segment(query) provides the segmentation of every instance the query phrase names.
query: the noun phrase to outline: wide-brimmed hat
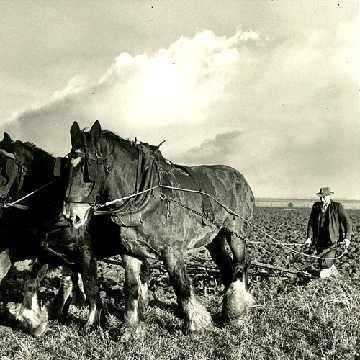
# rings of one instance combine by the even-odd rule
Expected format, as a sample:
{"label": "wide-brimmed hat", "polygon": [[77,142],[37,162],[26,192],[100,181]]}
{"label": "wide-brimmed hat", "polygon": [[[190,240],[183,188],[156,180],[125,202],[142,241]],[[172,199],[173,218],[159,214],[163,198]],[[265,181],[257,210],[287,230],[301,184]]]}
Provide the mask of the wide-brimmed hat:
{"label": "wide-brimmed hat", "polygon": [[335,193],[331,191],[330,188],[331,187],[321,187],[319,192],[315,195],[321,196],[325,196],[330,195]]}

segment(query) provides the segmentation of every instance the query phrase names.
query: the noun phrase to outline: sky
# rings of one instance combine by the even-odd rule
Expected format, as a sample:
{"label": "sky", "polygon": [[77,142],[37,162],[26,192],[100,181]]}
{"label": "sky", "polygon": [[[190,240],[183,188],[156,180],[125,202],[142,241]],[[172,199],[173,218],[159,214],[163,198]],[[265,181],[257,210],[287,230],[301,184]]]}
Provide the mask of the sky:
{"label": "sky", "polygon": [[359,2],[355,0],[222,0],[151,0],[80,0],[34,1],[4,0],[0,2],[0,132],[7,131],[15,139],[30,141],[57,156],[66,154],[70,149],[70,126],[75,119],[84,129],[98,119],[103,127],[123,137],[156,144],[166,141],[161,147],[164,157],[184,165],[226,164],[239,170],[247,179],[257,197],[309,198],[314,196],[321,186],[330,186],[337,198],[360,199],[360,69]]}

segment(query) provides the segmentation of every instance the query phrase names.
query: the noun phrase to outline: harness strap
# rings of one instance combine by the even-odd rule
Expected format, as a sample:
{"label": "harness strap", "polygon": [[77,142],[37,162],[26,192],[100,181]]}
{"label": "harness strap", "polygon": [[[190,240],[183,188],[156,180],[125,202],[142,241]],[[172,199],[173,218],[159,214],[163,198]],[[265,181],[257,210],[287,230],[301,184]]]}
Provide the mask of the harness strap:
{"label": "harness strap", "polygon": [[[248,224],[256,227],[267,237],[273,240],[273,243],[265,242],[250,242],[248,243],[260,244],[258,243],[277,245],[281,245],[287,247],[286,250],[308,258],[320,259],[320,258],[332,260],[338,259],[344,256],[347,252],[345,249],[340,255],[333,258],[322,256],[332,249],[328,249],[319,255],[312,255],[304,253],[304,252],[292,249],[291,247],[303,245],[298,243],[290,244],[292,243],[282,243],[264,230],[257,226],[247,219],[229,208],[215,197],[201,190],[196,190],[177,187],[159,184],[143,191],[119,198],[96,206],[94,213],[94,215],[107,215],[121,212],[121,210],[113,210],[103,211],[98,209],[118,203],[155,190],[159,188],[163,188],[173,190],[200,194],[208,197],[213,200],[227,212],[232,215],[241,219]],[[195,214],[204,218],[204,215],[195,210],[188,207],[174,200],[169,198],[162,194],[162,198],[176,203],[187,209]],[[205,216],[205,219],[215,226],[219,227],[219,224]],[[238,233],[232,232],[233,236],[242,237]]]}
{"label": "harness strap", "polygon": [[6,151],[7,150],[1,149],[0,148],[0,153],[7,157],[12,159],[15,160],[16,160],[15,155]]}
{"label": "harness strap", "polygon": [[23,210],[27,210],[29,208],[26,206],[18,204],[20,202],[28,198],[52,184],[59,180],[60,179],[55,179],[41,186],[35,190],[29,193],[22,197],[11,203],[6,203],[5,202],[4,207],[16,207]]}
{"label": "harness strap", "polygon": [[[204,211],[204,198],[211,199],[232,216],[240,218],[247,224],[253,225],[250,220],[232,210],[212,195],[202,190],[196,190],[177,187],[175,186],[159,184],[154,186],[153,187],[150,181],[150,187],[144,190],[140,190],[142,185],[147,185],[148,179],[153,175],[151,170],[153,167],[154,161],[156,163],[155,159],[152,159],[152,163],[149,171],[146,171],[144,181],[140,181],[140,176],[143,164],[146,159],[145,155],[141,150],[139,153],[139,159],[137,169],[135,188],[135,193],[101,204],[88,204],[93,208],[95,216],[99,215],[124,214],[130,214],[141,210],[139,208],[135,209],[127,210],[123,207],[119,209],[101,210],[102,208],[114,205],[118,203],[121,203],[126,206],[124,202],[150,193],[159,188],[164,189],[179,191],[190,193],[194,193],[202,195],[203,201],[203,212],[202,214],[173,199],[167,197],[163,193],[161,198],[169,201],[176,202],[181,206],[195,213],[218,228],[220,225],[216,223],[214,219],[209,219],[209,218]],[[265,231],[259,228],[260,231],[267,237],[273,240],[275,245],[294,246],[289,244],[283,244]],[[322,256],[311,255],[303,253],[303,252],[291,249],[286,249],[288,250],[306,257],[315,258],[319,258]],[[240,234],[232,232],[232,234],[240,238]],[[345,251],[337,258],[341,257],[347,252]],[[142,202],[141,207],[144,207],[144,202]],[[85,158],[87,156],[85,148]],[[161,181],[160,173],[159,175],[159,180]]]}

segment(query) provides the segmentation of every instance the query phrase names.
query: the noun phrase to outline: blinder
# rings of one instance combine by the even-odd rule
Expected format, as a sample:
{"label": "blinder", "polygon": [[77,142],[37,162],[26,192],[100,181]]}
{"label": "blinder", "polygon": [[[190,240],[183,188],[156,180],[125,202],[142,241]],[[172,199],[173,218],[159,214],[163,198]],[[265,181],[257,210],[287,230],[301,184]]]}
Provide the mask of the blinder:
{"label": "blinder", "polygon": [[[27,170],[26,166],[16,158],[15,154],[8,152],[0,148],[0,154],[6,156],[1,158],[0,169],[0,191],[2,199],[3,198],[8,196],[11,188],[13,193],[14,191],[17,192],[22,188],[23,183]],[[15,181],[17,185],[16,190],[12,188]],[[15,193],[12,194],[13,197]]]}
{"label": "blinder", "polygon": [[14,155],[5,151],[6,150],[0,149],[1,150],[0,153],[5,156],[4,157],[0,163],[0,167],[1,175],[4,176],[4,175],[9,179],[15,170],[15,166],[16,160]]}
{"label": "blinder", "polygon": [[85,158],[84,175],[84,180],[87,182],[96,182],[97,176],[97,170],[98,160],[93,159],[89,158]]}
{"label": "blinder", "polygon": [[15,160],[11,159],[8,159],[6,162],[5,170],[7,177],[9,180],[14,178],[16,175],[17,170],[16,168],[16,164]]}
{"label": "blinder", "polygon": [[[2,180],[2,182],[1,180],[2,185],[6,185],[13,181],[16,177],[18,169],[17,169],[15,157],[11,156],[7,156],[4,160],[0,166],[0,176]],[[3,182],[6,181],[6,183]]]}
{"label": "blinder", "polygon": [[[82,152],[77,150],[76,152],[72,151],[69,155],[69,157],[81,157],[83,160],[83,173],[85,182],[90,182],[94,183],[98,180],[101,175],[99,175],[99,168],[98,170],[99,165],[104,165],[104,170],[107,174],[111,167],[103,164],[105,164],[103,157],[96,153],[94,156],[87,151]],[[56,168],[60,166],[59,164],[56,164]]]}
{"label": "blinder", "polygon": [[53,171],[53,175],[56,177],[60,177],[61,175],[62,162],[62,158],[57,157],[55,160],[55,162]]}
{"label": "blinder", "polygon": [[57,177],[65,176],[68,169],[69,161],[69,159],[65,157],[57,157],[55,160],[54,168],[53,170],[53,174],[56,178]]}

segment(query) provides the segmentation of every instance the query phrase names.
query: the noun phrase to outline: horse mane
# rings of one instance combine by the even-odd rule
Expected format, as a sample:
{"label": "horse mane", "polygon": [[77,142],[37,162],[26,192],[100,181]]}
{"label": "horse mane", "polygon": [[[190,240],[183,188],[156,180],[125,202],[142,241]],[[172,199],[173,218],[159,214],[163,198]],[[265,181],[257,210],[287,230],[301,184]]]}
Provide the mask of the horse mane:
{"label": "horse mane", "polygon": [[[53,176],[53,171],[55,159],[54,156],[30,142],[23,142],[17,139],[14,143],[14,152],[20,153],[19,156],[23,158],[24,164],[23,164],[27,169],[27,173],[23,187],[23,192],[29,191],[41,185],[45,182],[49,181]],[[32,159],[28,159],[26,153],[31,153]]]}
{"label": "horse mane", "polygon": [[108,141],[114,150],[114,147],[120,147],[123,149],[125,148],[131,155],[134,158],[138,157],[139,152],[149,152],[153,154],[157,160],[161,162],[163,166],[175,168],[182,172],[187,176],[192,176],[192,172],[190,170],[187,166],[177,164],[165,158],[159,149],[159,147],[164,141],[158,145],[153,145],[148,143],[142,142],[132,141],[128,139],[125,139],[109,130],[102,130],[102,136],[105,141]]}
{"label": "horse mane", "polygon": [[156,145],[152,145],[148,143],[132,141],[128,139],[125,139],[109,130],[102,130],[102,136],[105,140],[109,142],[111,146],[119,146],[127,151],[134,156],[137,156],[139,151],[144,151],[143,147],[144,148],[152,152],[156,153],[157,157],[165,159]]}
{"label": "horse mane", "polygon": [[34,144],[30,142],[25,142],[18,140],[17,139],[14,143],[15,148],[18,148],[16,147],[20,146],[31,152],[37,157],[42,157],[53,158],[54,156],[46,151],[40,148]]}
{"label": "horse mane", "polygon": [[106,140],[110,142],[111,145],[120,145],[126,148],[130,149],[133,147],[133,143],[128,139],[125,139],[120,136],[109,130],[102,130],[102,135]]}

